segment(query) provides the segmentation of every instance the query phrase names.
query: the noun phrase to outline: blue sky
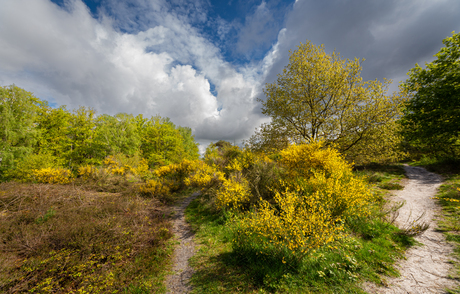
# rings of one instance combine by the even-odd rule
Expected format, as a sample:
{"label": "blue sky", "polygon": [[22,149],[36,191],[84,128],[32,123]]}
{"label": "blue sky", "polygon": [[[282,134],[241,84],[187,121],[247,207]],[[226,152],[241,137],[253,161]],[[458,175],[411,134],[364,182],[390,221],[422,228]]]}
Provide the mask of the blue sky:
{"label": "blue sky", "polygon": [[204,146],[211,141],[222,139],[239,142],[249,137],[257,126],[269,120],[261,114],[258,98],[265,98],[262,90],[265,83],[272,82],[287,64],[290,50],[295,50],[300,43],[309,40],[318,45],[323,44],[328,52],[337,51],[347,58],[365,58],[362,75],[364,79],[393,79],[391,90],[396,90],[398,83],[406,78],[406,74],[416,63],[423,64],[432,60],[434,55],[442,46],[442,39],[460,30],[460,1],[456,0],[299,0],[295,1],[279,0],[224,0],[220,1],[202,0],[52,0],[0,0],[0,86],[15,84],[56,105],[67,105],[70,109],[81,105],[95,108],[100,113],[114,114],[121,112],[150,116],[158,114],[169,117],[177,124],[191,127],[197,140]]}

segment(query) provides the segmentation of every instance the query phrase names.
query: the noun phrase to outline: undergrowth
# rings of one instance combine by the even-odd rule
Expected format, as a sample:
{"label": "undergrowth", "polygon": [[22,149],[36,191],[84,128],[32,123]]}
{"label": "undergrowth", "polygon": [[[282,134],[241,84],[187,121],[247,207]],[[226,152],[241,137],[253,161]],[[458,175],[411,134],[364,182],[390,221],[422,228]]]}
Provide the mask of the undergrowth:
{"label": "undergrowth", "polygon": [[186,217],[196,232],[196,238],[201,248],[191,260],[191,264],[196,271],[192,279],[194,287],[193,293],[330,293],[366,293],[361,290],[360,284],[364,281],[370,281],[380,284],[385,284],[384,275],[396,276],[397,272],[392,265],[396,259],[401,258],[405,249],[414,244],[414,240],[386,221],[384,216],[375,211],[372,217],[356,218],[349,222],[340,239],[311,251],[301,260],[268,255],[256,250],[241,252],[233,250],[232,242],[234,237],[235,222],[233,213],[222,213],[209,203],[205,195],[197,199],[187,208]]}
{"label": "undergrowth", "polygon": [[86,190],[82,187],[69,185],[27,184],[10,182],[0,184],[0,273],[0,292],[5,293],[29,292],[34,293],[148,293],[165,291],[163,281],[172,248],[169,242],[172,235],[165,210],[156,199],[141,197],[136,194],[101,192]]}

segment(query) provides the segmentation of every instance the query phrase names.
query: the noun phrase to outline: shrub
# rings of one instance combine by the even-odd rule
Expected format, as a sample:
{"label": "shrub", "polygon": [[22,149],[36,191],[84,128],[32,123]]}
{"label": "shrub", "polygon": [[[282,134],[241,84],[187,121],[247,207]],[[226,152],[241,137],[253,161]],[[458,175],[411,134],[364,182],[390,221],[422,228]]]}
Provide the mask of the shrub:
{"label": "shrub", "polygon": [[218,207],[222,209],[226,208],[233,209],[237,209],[248,203],[251,197],[250,192],[247,181],[243,178],[232,177],[229,179],[224,179],[221,187],[217,192],[216,199],[216,203]]}
{"label": "shrub", "polygon": [[116,155],[112,155],[105,158],[103,163],[106,169],[110,174],[114,175],[118,175],[127,177],[132,176],[144,178],[148,178],[150,175],[149,168],[147,160],[137,155],[130,157],[123,154]]}
{"label": "shrub", "polygon": [[71,182],[73,180],[72,175],[70,170],[61,168],[45,168],[43,169],[39,169],[33,170],[33,175],[35,180],[40,183],[61,184],[67,184]]}
{"label": "shrub", "polygon": [[275,203],[271,204],[267,201],[261,201],[257,210],[243,216],[239,222],[233,244],[236,251],[259,251],[264,254],[281,257],[294,256],[300,260],[310,249],[314,249],[331,242],[337,237],[339,232],[344,229],[340,217],[334,217],[322,204],[322,196],[317,192],[306,197],[296,192],[291,192],[287,191],[283,193],[277,193],[274,199]]}
{"label": "shrub", "polygon": [[[363,179],[353,175],[351,167],[340,155],[337,151],[331,148],[325,148],[321,142],[311,144],[293,145],[280,152],[279,167],[279,184],[268,181],[274,195],[274,199],[258,197],[254,210],[241,216],[236,235],[234,246],[237,251],[258,250],[266,254],[286,257],[293,256],[298,260],[310,249],[318,248],[336,239],[343,228],[345,221],[349,218],[364,216],[368,215],[372,195],[366,183]],[[248,197],[243,198],[240,191],[227,189],[223,202],[234,207],[247,201]],[[255,165],[244,174],[256,178],[250,171],[254,169]],[[258,159],[258,165],[265,161]],[[270,165],[270,161],[266,161],[264,165]],[[232,183],[233,187],[237,187],[236,183]]]}
{"label": "shrub", "polygon": [[314,172],[324,172],[328,177],[330,173],[343,174],[352,174],[352,169],[351,164],[347,163],[343,158],[338,151],[332,148],[325,148],[324,143],[319,141],[305,144],[292,145],[280,152],[281,159],[279,160],[280,164],[284,167],[288,177],[292,178],[303,177],[308,178],[312,176]]}
{"label": "shrub", "polygon": [[205,190],[210,188],[218,184],[223,182],[225,180],[224,173],[219,170],[215,165],[211,166],[203,162],[198,162],[195,170],[191,172],[187,178],[185,178],[184,183],[188,186],[199,187]]}
{"label": "shrub", "polygon": [[146,196],[147,196],[155,197],[171,193],[170,192],[170,186],[168,186],[168,184],[163,181],[156,179],[151,179],[153,180],[149,180],[145,183],[139,185],[139,191]]}
{"label": "shrub", "polygon": [[34,180],[34,170],[42,169],[47,168],[54,168],[58,166],[58,159],[54,156],[50,154],[44,153],[38,154],[32,154],[28,156],[17,162],[15,169],[7,172],[7,177],[12,178],[21,182],[29,182]]}
{"label": "shrub", "polygon": [[78,168],[78,177],[80,177],[83,181],[87,181],[89,179],[94,179],[97,177],[98,171],[96,167],[92,165],[86,165]]}

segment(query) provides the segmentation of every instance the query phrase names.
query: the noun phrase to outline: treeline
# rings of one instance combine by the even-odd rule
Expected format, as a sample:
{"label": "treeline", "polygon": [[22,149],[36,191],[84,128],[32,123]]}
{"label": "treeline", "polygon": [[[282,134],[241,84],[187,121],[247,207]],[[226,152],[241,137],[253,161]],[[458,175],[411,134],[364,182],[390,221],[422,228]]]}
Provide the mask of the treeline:
{"label": "treeline", "polygon": [[107,156],[123,154],[128,157],[138,157],[146,160],[150,168],[154,168],[188,159],[193,160],[199,158],[198,147],[190,128],[175,125],[167,118],[156,116],[145,118],[142,114],[135,116],[131,114],[121,113],[112,116],[105,114],[99,115],[91,108],[83,107],[70,111],[64,106],[57,108],[50,107],[47,101],[40,100],[28,92],[14,85],[0,87],[0,180],[5,181],[19,176],[22,172],[17,168],[38,169],[49,167],[63,167],[75,173],[79,167],[87,165],[101,165]]}

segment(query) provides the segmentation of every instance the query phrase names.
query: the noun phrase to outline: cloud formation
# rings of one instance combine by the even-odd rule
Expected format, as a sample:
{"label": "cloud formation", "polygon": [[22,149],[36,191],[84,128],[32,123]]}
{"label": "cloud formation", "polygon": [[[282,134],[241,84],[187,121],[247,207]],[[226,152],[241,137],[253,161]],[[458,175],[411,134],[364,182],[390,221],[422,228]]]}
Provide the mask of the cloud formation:
{"label": "cloud formation", "polygon": [[[19,0],[15,1],[2,1],[0,38],[5,45],[0,48],[0,83],[5,84],[15,83],[27,89],[32,90],[42,98],[51,97],[60,105],[65,104],[73,108],[82,105],[94,107],[101,113],[111,113],[124,112],[138,114],[168,116],[177,124],[192,127],[198,139],[215,140],[222,138],[239,140],[247,136],[260,119],[251,112],[255,106],[253,93],[257,84],[253,76],[246,77],[222,58],[217,48],[202,36],[191,26],[172,13],[163,15],[158,25],[149,28],[144,27],[136,33],[120,32],[113,24],[114,19],[104,15],[96,20],[90,14],[85,4],[80,1],[72,1],[63,9],[46,0]],[[154,14],[162,9],[149,5],[148,9]],[[210,92],[210,81],[215,87],[217,97]]]}
{"label": "cloud formation", "polygon": [[262,88],[265,83],[274,81],[288,61],[288,52],[307,39],[318,45],[323,43],[329,53],[335,49],[347,58],[365,58],[362,75],[366,79],[395,79],[395,86],[415,64],[430,61],[441,46],[442,39],[460,29],[460,2],[456,0],[387,0],[373,1],[361,0],[299,1],[275,0],[244,2],[245,7],[237,10],[242,14],[231,20],[218,16],[210,18],[214,3],[210,1],[172,0],[102,0],[93,14],[82,0],[67,0],[60,7],[49,0],[0,0],[0,85],[15,84],[35,93],[40,98],[72,108],[82,105],[93,107],[100,113],[113,114],[123,112],[148,116],[159,114],[170,118],[176,124],[191,127],[199,142],[204,143],[221,139],[238,142],[250,136],[256,126],[267,119],[262,115],[256,98],[263,98]]}
{"label": "cloud formation", "polygon": [[300,42],[304,43],[307,39],[318,45],[324,44],[327,52],[339,51],[343,57],[352,59],[356,57],[367,59],[363,64],[363,78],[368,80],[388,78],[394,80],[396,85],[416,63],[423,64],[427,61],[433,60],[433,56],[442,46],[442,39],[451,35],[451,31],[460,31],[460,19],[458,15],[460,8],[460,2],[453,0],[440,0],[436,1],[424,0],[383,0],[377,1],[355,0],[332,0],[328,1],[298,0],[286,18],[286,29],[282,40],[278,40],[278,50],[283,53],[276,61],[271,71],[267,76],[267,83],[275,80],[276,76],[288,62],[287,51],[296,49]]}

